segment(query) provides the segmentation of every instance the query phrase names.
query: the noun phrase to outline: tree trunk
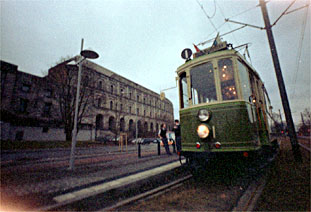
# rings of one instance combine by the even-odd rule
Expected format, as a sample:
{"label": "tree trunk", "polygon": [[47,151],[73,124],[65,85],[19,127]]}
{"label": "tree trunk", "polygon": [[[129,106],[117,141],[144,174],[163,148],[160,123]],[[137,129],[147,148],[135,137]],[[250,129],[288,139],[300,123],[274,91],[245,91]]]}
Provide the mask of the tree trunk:
{"label": "tree trunk", "polygon": [[72,141],[72,131],[68,130],[65,131],[66,137],[66,141]]}

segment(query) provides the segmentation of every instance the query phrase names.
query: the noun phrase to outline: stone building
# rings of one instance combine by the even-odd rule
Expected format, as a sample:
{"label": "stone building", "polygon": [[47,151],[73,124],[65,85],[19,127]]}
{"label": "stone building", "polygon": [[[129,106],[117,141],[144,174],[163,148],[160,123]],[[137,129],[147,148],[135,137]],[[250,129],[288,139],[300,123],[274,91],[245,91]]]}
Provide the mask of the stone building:
{"label": "stone building", "polygon": [[[162,123],[166,123],[170,130],[173,126],[173,104],[167,99],[161,100],[158,94],[142,86],[90,61],[86,60],[83,64],[82,75],[82,83],[89,92],[85,94],[88,98],[89,103],[86,105],[85,112],[79,127],[78,140],[98,140],[106,136],[118,134],[125,131],[129,137],[134,137],[136,133],[136,124],[137,122],[138,137],[155,137]],[[55,66],[50,69],[48,75],[44,77],[39,77],[19,71],[16,65],[1,61],[1,140],[65,140],[64,125],[61,114],[61,110],[58,90],[59,88],[52,79],[54,73],[62,73],[68,62],[79,59],[74,57]],[[77,72],[78,71],[74,71],[74,79],[71,83],[75,89]]]}

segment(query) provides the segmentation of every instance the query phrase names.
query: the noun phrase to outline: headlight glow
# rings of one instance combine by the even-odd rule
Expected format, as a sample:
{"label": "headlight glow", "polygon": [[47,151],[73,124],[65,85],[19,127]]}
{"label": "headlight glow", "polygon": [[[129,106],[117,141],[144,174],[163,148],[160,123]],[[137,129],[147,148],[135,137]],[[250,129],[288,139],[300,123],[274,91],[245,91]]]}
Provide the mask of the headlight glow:
{"label": "headlight glow", "polygon": [[206,109],[200,109],[198,112],[198,116],[199,120],[203,122],[203,121],[207,121],[210,117],[211,113]]}
{"label": "headlight glow", "polygon": [[203,124],[199,125],[197,129],[197,133],[200,138],[204,138],[208,137],[208,136],[210,132],[210,131],[207,125]]}

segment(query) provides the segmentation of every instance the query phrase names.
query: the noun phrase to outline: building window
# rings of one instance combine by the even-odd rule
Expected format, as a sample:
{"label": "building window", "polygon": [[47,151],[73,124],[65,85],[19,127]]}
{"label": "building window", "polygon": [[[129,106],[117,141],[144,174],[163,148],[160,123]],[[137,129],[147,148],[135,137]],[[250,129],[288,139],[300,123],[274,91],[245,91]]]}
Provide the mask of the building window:
{"label": "building window", "polygon": [[137,95],[137,102],[139,102],[139,95]]}
{"label": "building window", "polygon": [[131,115],[131,106],[129,106],[129,112]]}
{"label": "building window", "polygon": [[109,128],[107,129],[111,130],[114,130],[116,126],[115,124],[115,120],[114,117],[110,116],[112,117],[109,117]]}
{"label": "building window", "polygon": [[103,115],[99,114],[96,116],[96,121],[95,126],[96,128],[94,129],[98,130],[102,130],[104,126],[103,125],[104,121],[103,123]]}
{"label": "building window", "polygon": [[49,116],[50,114],[51,109],[52,105],[52,103],[45,103],[43,110],[43,113],[45,116]]}
{"label": "building window", "polygon": [[147,99],[143,98],[143,101],[145,105],[145,100]]}
{"label": "building window", "polygon": [[17,131],[15,138],[15,140],[19,141],[23,140],[24,132],[25,131]]}
{"label": "building window", "polygon": [[42,128],[42,133],[48,133],[49,129],[50,128],[46,126]]}
{"label": "building window", "polygon": [[35,108],[37,108],[38,104],[38,100],[35,100],[33,106]]}
{"label": "building window", "polygon": [[89,84],[89,78],[90,77],[86,76],[82,79],[82,83],[84,86],[88,86]]}
{"label": "building window", "polygon": [[132,97],[132,93],[130,91],[129,96],[130,100]]}
{"label": "building window", "polygon": [[113,108],[113,103],[114,102],[110,101],[110,110],[114,109]]}
{"label": "building window", "polygon": [[137,108],[136,114],[139,115],[139,108]]}
{"label": "building window", "polygon": [[19,113],[20,112],[25,113],[26,112],[29,100],[25,99],[20,99]]}
{"label": "building window", "polygon": [[98,89],[102,89],[102,81],[99,81],[98,85]]}
{"label": "building window", "polygon": [[111,93],[113,93],[114,88],[112,84],[111,86],[111,90],[110,88]]}
{"label": "building window", "polygon": [[144,116],[146,116],[146,110],[144,110]]}
{"label": "building window", "polygon": [[50,89],[46,89],[45,92],[45,96],[49,98],[53,97],[52,96],[52,90]]}
{"label": "building window", "polygon": [[124,92],[123,89],[120,90],[120,94],[122,97]]}
{"label": "building window", "polygon": [[27,92],[29,92],[31,87],[29,84],[23,83],[22,87],[22,91]]}
{"label": "building window", "polygon": [[120,111],[124,110],[123,109],[123,104],[120,104]]}
{"label": "building window", "polygon": [[98,105],[96,106],[101,107],[101,101],[102,101],[100,97],[98,100]]}

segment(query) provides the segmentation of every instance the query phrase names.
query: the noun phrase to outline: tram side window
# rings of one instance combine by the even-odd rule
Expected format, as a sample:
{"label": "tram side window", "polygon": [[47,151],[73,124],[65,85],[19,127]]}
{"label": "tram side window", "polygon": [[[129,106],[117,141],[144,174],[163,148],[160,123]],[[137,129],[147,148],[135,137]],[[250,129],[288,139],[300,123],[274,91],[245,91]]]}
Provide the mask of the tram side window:
{"label": "tram side window", "polygon": [[190,73],[191,77],[191,84],[192,100],[192,104],[195,105],[195,104],[208,103],[213,102],[217,100],[215,81],[214,75],[214,71],[212,63],[209,62],[195,67],[191,69]]}
{"label": "tram side window", "polygon": [[181,108],[185,108],[189,107],[189,100],[188,89],[186,73],[183,73],[180,77],[180,86],[181,102]]}
{"label": "tram side window", "polygon": [[234,76],[234,73],[232,61],[231,59],[225,58],[227,59],[222,59],[218,61],[219,74],[221,86],[222,99],[225,101],[226,100],[233,100],[238,98],[237,93]]}
{"label": "tram side window", "polygon": [[238,60],[238,64],[239,74],[241,86],[243,98],[245,101],[249,101],[249,97],[251,96],[251,91],[249,78],[249,74],[246,67],[239,61]]}

